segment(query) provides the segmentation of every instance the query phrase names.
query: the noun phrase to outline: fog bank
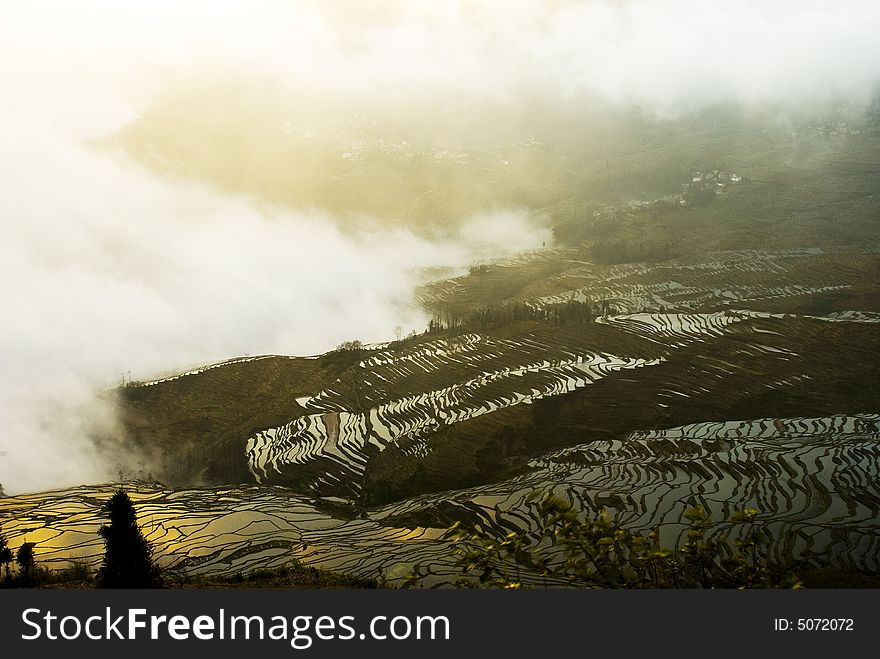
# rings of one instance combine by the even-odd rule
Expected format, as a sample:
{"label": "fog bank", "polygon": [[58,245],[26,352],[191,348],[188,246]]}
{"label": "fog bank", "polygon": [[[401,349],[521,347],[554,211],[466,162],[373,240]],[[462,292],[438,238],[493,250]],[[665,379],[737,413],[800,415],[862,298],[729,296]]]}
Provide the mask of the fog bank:
{"label": "fog bank", "polygon": [[138,380],[171,368],[247,354],[313,354],[346,340],[377,341],[391,338],[395,326],[422,330],[426,318],[411,302],[421,267],[466,267],[472,260],[540,246],[550,235],[515,205],[463,219],[455,237],[435,241],[367,220],[360,231],[342,233],[325,210],[279,208],[146,170],[119,153],[90,144],[131,124],[164,91],[183,80],[228,73],[309,91],[317,104],[323,96],[412,100],[446,95],[515,103],[525,96],[541,96],[572,108],[589,97],[614,105],[640,105],[661,117],[728,100],[750,106],[841,98],[859,101],[871,93],[880,77],[880,10],[873,2],[715,2],[676,1],[590,2],[503,0],[444,2],[398,0],[359,2],[210,1],[133,3],[105,0],[1,2],[0,40],[7,56],[0,59],[4,101],[0,115],[0,301],[0,481],[9,494],[113,478],[119,456],[95,457],[89,437],[118,435],[111,404],[95,398],[95,392],[117,385],[126,371]]}

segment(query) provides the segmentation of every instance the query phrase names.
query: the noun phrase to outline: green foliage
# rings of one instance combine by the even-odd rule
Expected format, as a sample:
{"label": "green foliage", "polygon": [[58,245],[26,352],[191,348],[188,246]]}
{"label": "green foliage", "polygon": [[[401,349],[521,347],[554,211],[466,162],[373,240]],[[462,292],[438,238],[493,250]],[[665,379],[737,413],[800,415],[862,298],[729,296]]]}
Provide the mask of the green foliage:
{"label": "green foliage", "polygon": [[[727,535],[713,532],[709,515],[702,506],[691,507],[682,514],[689,525],[682,541],[675,547],[662,547],[659,531],[634,532],[625,528],[605,510],[582,519],[569,503],[555,496],[534,492],[527,499],[530,527],[503,535],[478,527],[465,529],[458,523],[448,531],[446,537],[453,540],[452,550],[465,577],[475,577],[481,587],[520,588],[537,583],[578,587],[635,588],[757,588],[800,587],[796,577],[773,563],[769,556],[773,540],[758,524],[759,511],[751,508],[736,512],[731,518],[732,546]],[[474,580],[463,579],[459,585],[472,585]],[[499,527],[509,520],[499,519]]]}
{"label": "green foliage", "polygon": [[110,519],[110,525],[102,525],[99,531],[105,543],[105,556],[98,574],[98,586],[102,588],[148,588],[161,587],[162,582],[158,567],[152,560],[152,549],[137,525],[135,510],[129,497],[123,490],[119,490],[110,499],[106,505],[105,509]]}

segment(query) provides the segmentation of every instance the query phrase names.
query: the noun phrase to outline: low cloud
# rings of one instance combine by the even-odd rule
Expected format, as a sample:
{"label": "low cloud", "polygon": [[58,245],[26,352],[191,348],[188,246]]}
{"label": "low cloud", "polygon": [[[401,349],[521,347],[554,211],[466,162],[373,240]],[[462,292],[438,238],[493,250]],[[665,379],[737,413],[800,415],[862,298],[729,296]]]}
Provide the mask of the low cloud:
{"label": "low cloud", "polygon": [[662,115],[727,100],[751,104],[794,102],[837,95],[858,99],[875,88],[880,72],[880,51],[873,45],[880,28],[880,10],[874,2],[645,2],[419,1],[355,2],[212,1],[131,3],[101,0],[75,2],[3,2],[0,38],[8,55],[0,63],[5,102],[0,113],[0,310],[0,480],[9,493],[111,478],[117,460],[95,457],[88,436],[118,434],[110,404],[94,396],[119,382],[123,371],[140,380],[158,371],[250,353],[316,354],[350,338],[371,341],[390,338],[394,327],[422,328],[426,318],[410,301],[420,268],[433,265],[464,267],[474,259],[539,246],[549,235],[520,210],[500,210],[464,222],[459,238],[433,242],[402,229],[343,234],[325,213],[263,208],[253,201],[146,171],[123,156],[86,146],[129,125],[163,91],[182,80],[234,72],[328,95],[411,99],[447,94],[512,102],[533,95],[571,106],[586,98],[644,106]]}
{"label": "low cloud", "polygon": [[[0,462],[1,483],[11,492],[114,477],[120,456],[96,456],[88,437],[118,434],[112,414],[112,399],[95,399],[94,392],[119,384],[124,372],[139,380],[170,369],[247,354],[314,354],[328,350],[344,340],[381,341],[393,336],[394,327],[423,330],[427,318],[412,302],[412,291],[421,281],[420,268],[435,265],[463,268],[475,259],[537,245],[541,234],[522,212],[504,212],[478,219],[462,240],[432,242],[402,229],[373,228],[352,234],[341,232],[331,218],[319,212],[268,211],[249,199],[225,196],[199,185],[156,176],[134,164],[82,146],[43,144],[38,157],[31,155],[29,135],[21,135],[16,159],[4,158],[2,175],[7,185],[0,259],[4,269],[0,290],[4,321],[0,326],[2,456]],[[482,237],[486,222],[512,239],[506,246]]]}

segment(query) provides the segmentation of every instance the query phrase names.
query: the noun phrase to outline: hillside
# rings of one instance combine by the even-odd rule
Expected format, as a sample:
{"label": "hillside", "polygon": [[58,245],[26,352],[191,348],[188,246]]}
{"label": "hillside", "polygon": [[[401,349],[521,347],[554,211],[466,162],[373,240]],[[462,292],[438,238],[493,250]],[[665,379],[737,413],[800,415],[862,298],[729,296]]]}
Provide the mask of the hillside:
{"label": "hillside", "polygon": [[[315,357],[265,356],[236,359],[154,382],[132,383],[113,392],[122,426],[120,476],[134,491],[139,513],[166,567],[195,575],[228,576],[297,561],[362,577],[400,579],[416,565],[428,571],[430,585],[455,580],[441,531],[459,519],[484,526],[526,524],[518,513],[532,489],[553,489],[584,511],[612,508],[634,529],[660,528],[673,539],[682,532],[681,511],[701,503],[718,518],[749,505],[784,543],[778,549],[780,560],[812,559],[877,572],[880,509],[880,362],[880,230],[880,151],[871,112],[858,128],[804,122],[770,130],[767,118],[749,123],[715,113],[690,124],[668,122],[643,133],[635,120],[614,150],[615,172],[603,174],[595,155],[579,149],[575,130],[566,150],[558,139],[572,124],[555,125],[557,138],[526,143],[536,167],[552,179],[533,182],[545,197],[528,200],[528,168],[498,187],[494,178],[464,175],[446,200],[469,199],[469,185],[492,193],[473,197],[473,210],[520,187],[521,199],[555,228],[557,245],[474,266],[466,276],[432,282],[416,291],[417,302],[433,316],[425,332],[379,346],[354,345]],[[112,484],[0,499],[0,523],[13,542],[36,541],[38,558],[60,564],[73,556],[97,560],[101,503],[113,488]],[[187,163],[184,174],[223,183],[221,174],[201,167],[209,157],[198,133],[192,146],[162,136],[163,157]],[[159,139],[154,115],[149,113],[121,138],[134,153]],[[363,151],[361,186],[383,175]],[[423,190],[394,199],[400,213],[427,193]],[[364,199],[339,194],[340,212],[348,201],[363,209]],[[430,167],[471,167],[444,157]],[[284,202],[268,187],[259,195]],[[444,207],[433,218],[461,213]],[[287,149],[266,137],[266,149]]]}
{"label": "hillside", "polygon": [[[652,200],[678,193],[695,171],[727,170],[760,183],[764,187],[759,201],[749,209],[766,215],[768,199],[789,202],[788,214],[806,209],[825,194],[828,176],[833,177],[838,199],[855,200],[867,187],[874,194],[877,174],[876,138],[880,129],[880,102],[866,108],[849,104],[829,104],[801,113],[748,110],[726,103],[671,118],[633,108],[623,112],[598,99],[572,106],[529,97],[507,102],[446,97],[404,101],[338,96],[305,102],[295,90],[281,91],[267,81],[242,79],[230,76],[181,83],[158,97],[136,120],[100,143],[169,178],[203,182],[227,194],[246,195],[265,204],[300,209],[321,208],[347,229],[369,226],[370,221],[401,226],[426,235],[453,234],[473,215],[501,208],[523,208],[539,219],[557,227],[560,240],[582,239],[582,218],[602,208]],[[767,222],[776,217],[749,218],[735,229],[752,231],[752,245],[762,244]],[[689,226],[676,219],[679,230]]]}

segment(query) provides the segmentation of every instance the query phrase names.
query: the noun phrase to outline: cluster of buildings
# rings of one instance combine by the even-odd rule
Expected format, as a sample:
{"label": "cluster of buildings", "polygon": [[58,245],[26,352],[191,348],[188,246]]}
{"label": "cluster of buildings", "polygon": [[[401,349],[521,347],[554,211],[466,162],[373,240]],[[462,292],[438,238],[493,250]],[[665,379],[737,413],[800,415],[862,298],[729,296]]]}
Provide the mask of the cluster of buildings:
{"label": "cluster of buildings", "polygon": [[836,122],[832,121],[827,121],[814,127],[815,136],[859,135],[861,133],[860,129],[850,127],[845,121],[840,121]]}
{"label": "cluster of buildings", "polygon": [[726,192],[727,186],[738,184],[743,182],[743,177],[737,174],[715,169],[709,172],[696,171],[692,173],[691,181],[683,184],[681,188],[681,195],[684,199],[690,194],[701,191],[719,193]]}
{"label": "cluster of buildings", "polygon": [[667,195],[651,201],[636,201],[623,206],[608,206],[593,212],[594,219],[614,219],[622,215],[640,211],[648,211],[654,208],[662,207],[679,206],[685,207],[690,205],[689,199],[693,199],[701,193],[705,195],[709,193],[718,194],[725,192],[729,186],[749,181],[738,174],[715,169],[707,172],[696,171],[692,173],[690,181],[682,184],[680,194]]}

